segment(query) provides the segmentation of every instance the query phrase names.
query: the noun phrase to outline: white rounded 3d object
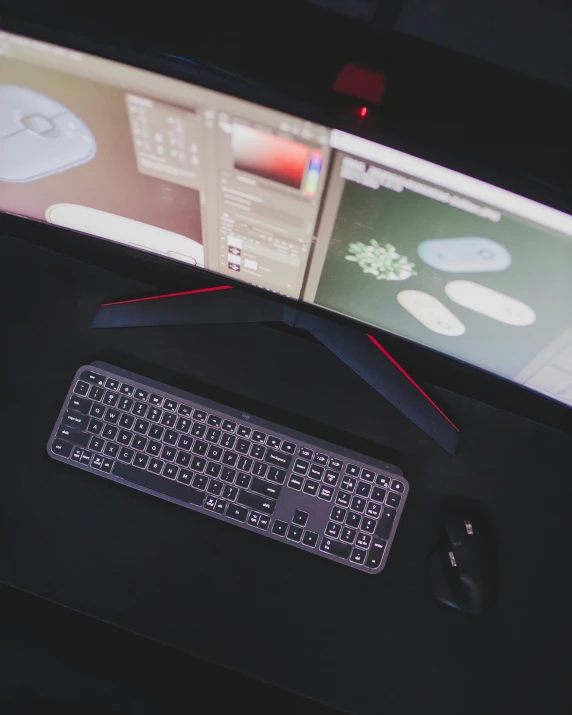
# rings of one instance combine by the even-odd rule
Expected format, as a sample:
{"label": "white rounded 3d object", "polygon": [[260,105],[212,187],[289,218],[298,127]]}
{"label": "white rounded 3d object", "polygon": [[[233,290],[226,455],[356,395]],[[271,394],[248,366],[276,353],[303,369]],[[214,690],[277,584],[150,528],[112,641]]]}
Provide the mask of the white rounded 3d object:
{"label": "white rounded 3d object", "polygon": [[76,115],[61,103],[34,90],[14,85],[0,84],[0,181],[21,183],[37,180],[84,164],[92,160],[97,152],[97,143],[89,127]]}
{"label": "white rounded 3d object", "polygon": [[535,311],[523,302],[488,287],[469,281],[450,281],[445,287],[445,293],[453,301],[459,305],[506,324],[516,326],[528,326],[535,322],[536,316]]}
{"label": "white rounded 3d object", "polygon": [[48,222],[66,228],[89,234],[139,249],[163,255],[178,261],[204,267],[204,250],[201,244],[185,236],[132,219],[76,204],[55,204],[47,208],[45,215]]}
{"label": "white rounded 3d object", "polygon": [[461,321],[444,305],[435,297],[422,291],[414,290],[405,290],[398,293],[397,298],[399,304],[428,329],[438,334],[452,337],[464,335],[465,331],[465,327]]}
{"label": "white rounded 3d object", "polygon": [[426,240],[419,244],[417,251],[420,258],[429,266],[438,270],[451,273],[492,272],[506,270],[511,264],[511,256],[508,250],[500,244],[490,239],[481,237],[461,237],[459,238],[446,238]]}

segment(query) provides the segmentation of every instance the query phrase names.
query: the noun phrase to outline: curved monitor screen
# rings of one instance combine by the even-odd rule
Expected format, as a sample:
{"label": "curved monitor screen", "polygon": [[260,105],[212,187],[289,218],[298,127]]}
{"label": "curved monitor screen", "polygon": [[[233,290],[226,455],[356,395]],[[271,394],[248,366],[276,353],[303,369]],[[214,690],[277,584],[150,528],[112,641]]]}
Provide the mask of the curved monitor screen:
{"label": "curved monitor screen", "polygon": [[541,392],[572,407],[572,216],[435,164],[364,139],[176,79],[13,34],[0,32],[0,209],[153,252],[331,310],[410,339]]}

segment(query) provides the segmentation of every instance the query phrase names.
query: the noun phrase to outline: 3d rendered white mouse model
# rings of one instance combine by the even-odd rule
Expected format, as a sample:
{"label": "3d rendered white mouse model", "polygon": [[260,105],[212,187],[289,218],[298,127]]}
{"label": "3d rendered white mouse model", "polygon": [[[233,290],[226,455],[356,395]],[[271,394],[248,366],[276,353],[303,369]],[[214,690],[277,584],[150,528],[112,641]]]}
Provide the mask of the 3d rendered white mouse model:
{"label": "3d rendered white mouse model", "polygon": [[36,91],[20,86],[0,84],[0,181],[13,182],[29,182],[79,166],[92,160],[97,152],[97,143],[89,127],[64,105]]}
{"label": "3d rendered white mouse model", "polygon": [[204,249],[200,243],[185,236],[168,230],[132,219],[82,205],[61,203],[50,206],[45,213],[46,220],[56,225],[96,236],[135,248],[160,254],[182,262],[204,267]]}
{"label": "3d rendered white mouse model", "polygon": [[420,258],[431,267],[445,272],[456,273],[492,272],[507,269],[511,264],[512,259],[508,250],[500,244],[490,239],[482,237],[460,237],[458,238],[444,238],[427,240],[420,243],[417,250]]}

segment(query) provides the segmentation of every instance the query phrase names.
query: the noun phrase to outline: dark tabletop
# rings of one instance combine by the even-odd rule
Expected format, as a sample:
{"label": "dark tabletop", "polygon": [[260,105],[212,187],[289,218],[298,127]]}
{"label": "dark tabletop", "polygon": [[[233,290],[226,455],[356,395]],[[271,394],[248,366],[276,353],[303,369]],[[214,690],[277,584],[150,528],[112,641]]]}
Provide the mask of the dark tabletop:
{"label": "dark tabletop", "polygon": [[[568,576],[572,541],[569,529],[572,498],[572,438],[532,422],[441,390],[432,392],[462,428],[462,445],[456,458],[449,457],[324,348],[267,327],[255,325],[89,331],[90,320],[102,299],[145,292],[149,286],[16,240],[2,236],[2,389],[4,396],[0,515],[0,580],[89,615],[359,715],[397,714],[568,713],[570,702],[568,633],[572,583]],[[366,575],[48,459],[45,445],[75,370],[111,350],[188,376],[207,390],[222,389],[346,433],[346,447],[357,437],[388,445],[400,453],[399,464],[410,482],[410,495],[386,569],[378,576]],[[478,619],[445,607],[433,598],[427,585],[427,557],[439,536],[443,501],[450,494],[483,501],[496,527],[501,592],[496,610]]]}

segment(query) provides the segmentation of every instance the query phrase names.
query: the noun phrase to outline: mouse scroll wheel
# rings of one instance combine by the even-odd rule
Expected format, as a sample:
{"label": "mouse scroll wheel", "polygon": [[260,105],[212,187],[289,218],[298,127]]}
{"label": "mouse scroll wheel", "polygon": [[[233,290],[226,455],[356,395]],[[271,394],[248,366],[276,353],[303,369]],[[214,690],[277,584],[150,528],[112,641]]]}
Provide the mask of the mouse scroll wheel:
{"label": "mouse scroll wheel", "polygon": [[48,118],[40,114],[33,114],[23,117],[21,121],[26,128],[38,135],[50,137],[57,137],[60,132],[59,128]]}

